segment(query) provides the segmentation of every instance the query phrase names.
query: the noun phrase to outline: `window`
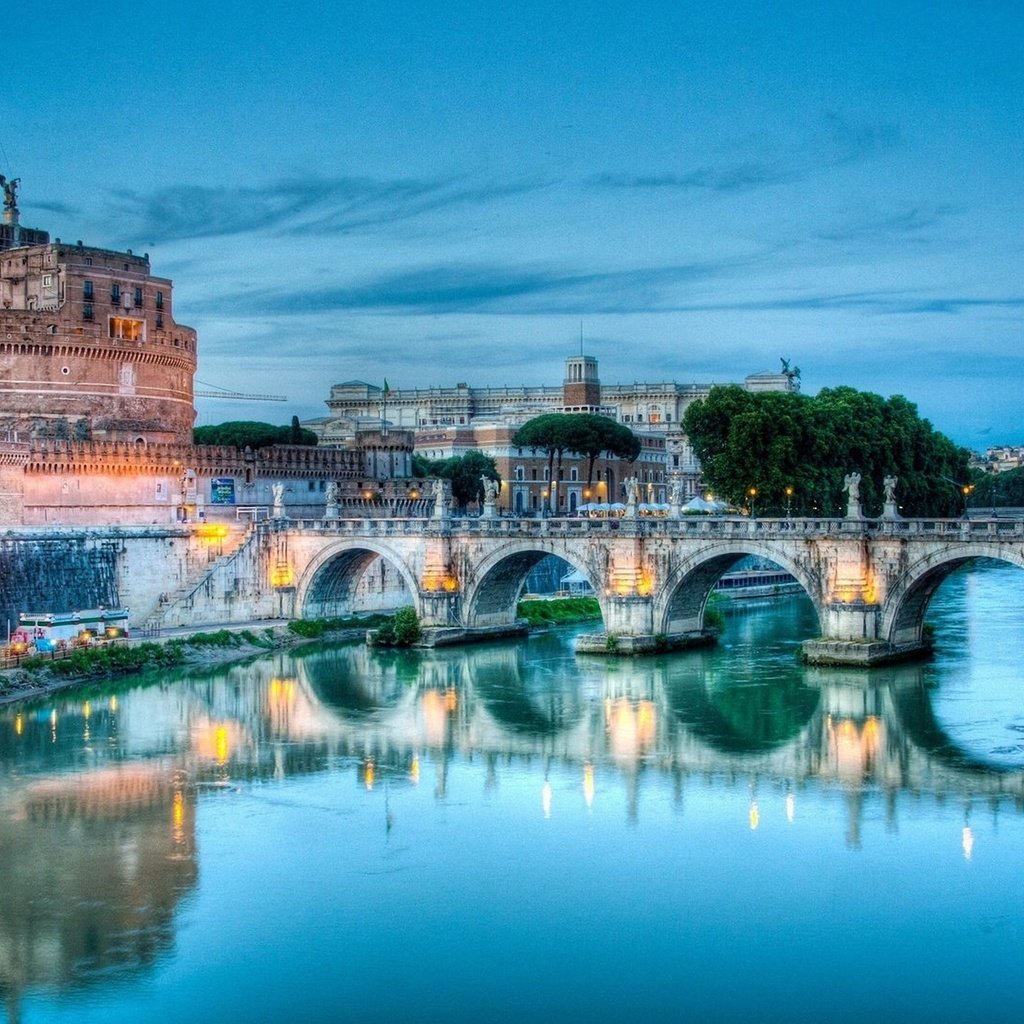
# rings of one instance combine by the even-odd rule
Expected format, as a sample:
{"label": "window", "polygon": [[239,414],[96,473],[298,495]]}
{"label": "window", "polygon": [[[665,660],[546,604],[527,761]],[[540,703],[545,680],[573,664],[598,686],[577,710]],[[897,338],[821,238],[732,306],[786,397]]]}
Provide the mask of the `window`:
{"label": "window", "polygon": [[93,303],[89,302],[83,303],[83,309],[82,313],[83,319],[92,320],[94,317]]}
{"label": "window", "polygon": [[92,302],[94,297],[94,286],[92,280],[85,280],[83,283],[83,297],[85,301]]}
{"label": "window", "polygon": [[120,302],[121,294],[120,285],[115,283],[111,285],[111,301],[114,305]]}
{"label": "window", "polygon": [[164,324],[163,322],[163,318],[162,314],[158,313],[156,317],[156,328],[163,328]]}
{"label": "window", "polygon": [[131,341],[141,341],[144,337],[144,321],[123,317],[111,317],[109,324],[109,338]]}
{"label": "window", "polygon": [[523,481],[525,477],[525,472],[523,466],[517,466],[515,469],[515,477],[516,481]]}
{"label": "window", "polygon": [[570,470],[570,480],[574,482],[578,481],[579,478],[578,473],[578,468],[573,466]]}
{"label": "window", "polygon": [[134,290],[134,304],[137,306],[143,306],[143,289],[140,287],[136,287]]}
{"label": "window", "polygon": [[42,277],[42,287],[47,288],[52,287],[53,282],[53,278],[51,274],[44,274]]}
{"label": "window", "polygon": [[164,299],[162,291],[157,291],[155,297],[155,308],[158,310],[162,310],[164,307]]}

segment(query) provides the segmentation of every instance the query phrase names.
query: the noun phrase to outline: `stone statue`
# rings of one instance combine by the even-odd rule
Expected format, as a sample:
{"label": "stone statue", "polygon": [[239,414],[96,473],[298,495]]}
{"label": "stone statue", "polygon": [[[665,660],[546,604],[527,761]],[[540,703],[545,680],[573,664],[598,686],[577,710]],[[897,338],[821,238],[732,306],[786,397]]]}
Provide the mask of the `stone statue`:
{"label": "stone statue", "polygon": [[848,500],[850,504],[855,504],[859,502],[860,498],[859,484],[862,476],[857,471],[844,476],[844,487],[848,493]]}
{"label": "stone statue", "polygon": [[489,477],[483,475],[481,478],[483,484],[484,496],[484,502],[487,504],[494,504],[497,498],[498,492],[498,482]]}
{"label": "stone statue", "polygon": [[888,475],[883,479],[884,493],[884,500],[886,504],[895,504],[895,489],[899,478],[895,476]]}
{"label": "stone statue", "polygon": [[272,485],[273,503],[273,518],[281,518],[284,514],[284,485],[281,483],[276,483]]}
{"label": "stone statue", "polygon": [[0,175],[0,187],[2,187],[4,192],[4,208],[12,210],[17,207],[16,191],[20,183],[20,178],[8,180],[5,176]]}
{"label": "stone statue", "polygon": [[670,505],[681,505],[683,496],[683,484],[681,480],[677,478],[671,481],[670,490]]}
{"label": "stone statue", "polygon": [[639,500],[639,494],[640,484],[639,479],[635,476],[626,477],[623,483],[626,492],[627,504],[636,504]]}
{"label": "stone statue", "polygon": [[326,487],[325,498],[326,505],[332,505],[337,504],[338,498],[338,493],[339,489],[336,481],[329,481]]}

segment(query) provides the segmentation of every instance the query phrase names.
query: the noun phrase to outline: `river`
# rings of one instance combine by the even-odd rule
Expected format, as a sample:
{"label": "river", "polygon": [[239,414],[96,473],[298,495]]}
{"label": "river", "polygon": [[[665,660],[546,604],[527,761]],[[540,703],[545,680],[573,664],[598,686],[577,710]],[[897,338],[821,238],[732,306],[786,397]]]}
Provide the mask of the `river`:
{"label": "river", "polygon": [[1024,1013],[1020,968],[1024,942],[1024,707],[1020,663],[1024,626],[1020,570],[982,565],[953,575],[928,610],[938,643],[932,661],[871,671],[804,668],[795,657],[800,640],[817,630],[810,604],[799,597],[731,612],[717,648],[646,659],[576,658],[569,629],[502,644],[427,652],[373,652],[360,645],[305,648],[226,668],[117,682],[0,709],[0,984],[10,1021],[42,1022],[535,1021],[1019,1021]]}

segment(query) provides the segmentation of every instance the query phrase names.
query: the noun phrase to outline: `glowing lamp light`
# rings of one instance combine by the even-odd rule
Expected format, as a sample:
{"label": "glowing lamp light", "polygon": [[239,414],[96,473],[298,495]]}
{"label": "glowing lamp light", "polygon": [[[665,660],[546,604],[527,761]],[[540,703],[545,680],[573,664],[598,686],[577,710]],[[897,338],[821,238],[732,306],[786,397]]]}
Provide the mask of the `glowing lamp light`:
{"label": "glowing lamp light", "polygon": [[458,588],[458,580],[454,575],[448,574],[443,578],[442,585],[442,589],[447,592],[455,592]]}
{"label": "glowing lamp light", "polygon": [[295,578],[294,571],[288,563],[284,562],[278,562],[274,567],[271,573],[271,580],[272,586],[280,588],[293,586]]}
{"label": "glowing lamp light", "polygon": [[965,826],[962,831],[962,847],[964,860],[971,861],[974,842],[973,832],[970,826]]}
{"label": "glowing lamp light", "polygon": [[751,802],[748,815],[750,831],[754,831],[757,830],[760,820],[759,808],[756,800],[752,801]]}
{"label": "glowing lamp light", "polygon": [[228,535],[228,529],[225,524],[215,523],[200,523],[195,526],[193,531],[195,535],[209,542],[217,542],[222,540]]}

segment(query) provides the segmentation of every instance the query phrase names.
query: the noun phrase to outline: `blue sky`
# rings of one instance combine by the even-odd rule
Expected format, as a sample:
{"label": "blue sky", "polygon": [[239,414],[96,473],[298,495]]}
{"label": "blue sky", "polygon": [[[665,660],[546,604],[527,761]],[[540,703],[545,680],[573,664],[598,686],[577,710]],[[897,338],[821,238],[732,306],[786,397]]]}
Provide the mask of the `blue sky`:
{"label": "blue sky", "polygon": [[557,384],[581,334],[605,381],[733,381],[792,359],[808,392],[840,384],[909,397],[936,426],[971,447],[1024,439],[1020,389],[1024,374],[1022,243],[1024,157],[1024,3],[969,3],[496,3],[297,2],[68,5],[45,2],[7,6],[0,172],[21,178],[22,223],[91,244],[150,252],[154,272],[175,282],[175,316],[200,332],[200,381],[229,389],[288,394],[288,404],[199,401],[200,421],[322,415],[330,384],[356,378],[398,386]]}

